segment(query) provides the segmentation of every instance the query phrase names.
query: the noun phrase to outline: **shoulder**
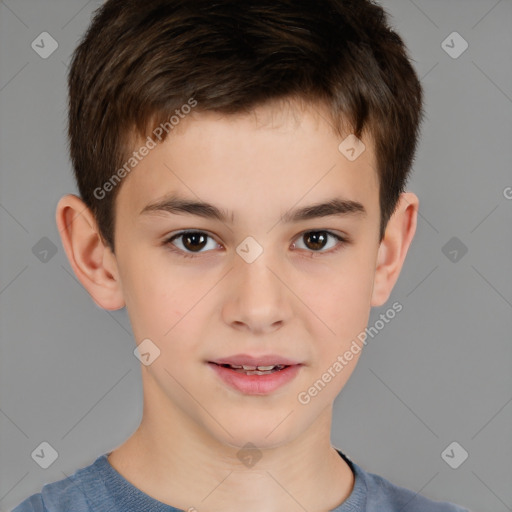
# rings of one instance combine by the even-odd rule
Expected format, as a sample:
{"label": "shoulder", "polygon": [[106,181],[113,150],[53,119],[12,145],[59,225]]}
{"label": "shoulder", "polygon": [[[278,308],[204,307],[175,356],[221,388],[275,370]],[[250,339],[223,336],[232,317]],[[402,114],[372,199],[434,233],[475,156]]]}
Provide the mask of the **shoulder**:
{"label": "shoulder", "polygon": [[100,478],[95,473],[95,463],[88,466],[78,469],[74,474],[64,479],[47,484],[43,486],[41,492],[31,495],[18,505],[12,512],[61,512],[65,511],[82,512],[90,512],[94,509],[86,497],[85,488],[89,489],[94,480]]}
{"label": "shoulder", "polygon": [[360,467],[358,468],[363,477],[367,487],[367,508],[368,512],[372,512],[382,510],[382,506],[386,504],[386,510],[403,510],[403,512],[471,512],[467,509],[452,503],[444,501],[435,501],[403,487],[398,486],[378,475],[364,471]]}
{"label": "shoulder", "polygon": [[15,508],[10,512],[48,512],[44,506],[42,499],[41,493],[37,493],[27,498]]}
{"label": "shoulder", "polygon": [[355,485],[352,494],[349,498],[354,509],[370,512],[394,511],[409,512],[472,512],[467,509],[446,501],[434,501],[403,487],[398,486],[376,474],[368,472],[358,465],[349,457],[338,449],[338,453],[342,456],[351,468],[355,475]]}

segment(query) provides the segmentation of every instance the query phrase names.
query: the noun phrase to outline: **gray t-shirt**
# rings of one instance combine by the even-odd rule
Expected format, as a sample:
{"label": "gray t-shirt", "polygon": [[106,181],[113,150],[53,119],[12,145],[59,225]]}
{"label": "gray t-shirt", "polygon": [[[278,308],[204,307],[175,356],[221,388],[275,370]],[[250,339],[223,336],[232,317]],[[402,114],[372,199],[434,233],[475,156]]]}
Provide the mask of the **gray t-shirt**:
{"label": "gray t-shirt", "polygon": [[[165,504],[147,495],[125,479],[107,460],[109,453],[105,453],[97,458],[94,463],[78,470],[68,478],[44,485],[40,493],[33,494],[11,512],[166,512],[184,512]],[[337,450],[352,470],[355,476],[354,487],[349,497],[332,512],[471,512],[466,509],[447,502],[433,501],[402,487],[396,486],[378,475],[366,472],[339,450]],[[194,510],[192,504],[190,510]]]}

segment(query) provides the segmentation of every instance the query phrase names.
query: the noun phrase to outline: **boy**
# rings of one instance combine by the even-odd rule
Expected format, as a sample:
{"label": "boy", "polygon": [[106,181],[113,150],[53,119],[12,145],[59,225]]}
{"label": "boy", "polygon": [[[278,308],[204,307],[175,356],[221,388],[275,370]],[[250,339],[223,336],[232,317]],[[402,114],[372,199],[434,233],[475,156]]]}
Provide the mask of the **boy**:
{"label": "boy", "polygon": [[66,479],[50,484],[18,506],[14,511],[194,511],[221,512],[332,511],[463,511],[453,503],[432,501],[367,472],[329,443],[333,403],[354,369],[361,351],[360,341],[372,307],[383,305],[390,295],[415,232],[419,198],[404,189],[415,152],[422,114],[422,89],[400,37],[388,27],[382,7],[363,0],[149,0],[108,0],[99,10],[77,50],[70,69],[69,136],[72,161],[81,197],[67,195],[58,202],[56,220],[70,265],[97,305],[109,311],[127,307],[142,365],[145,410],[138,430],[122,445]]}

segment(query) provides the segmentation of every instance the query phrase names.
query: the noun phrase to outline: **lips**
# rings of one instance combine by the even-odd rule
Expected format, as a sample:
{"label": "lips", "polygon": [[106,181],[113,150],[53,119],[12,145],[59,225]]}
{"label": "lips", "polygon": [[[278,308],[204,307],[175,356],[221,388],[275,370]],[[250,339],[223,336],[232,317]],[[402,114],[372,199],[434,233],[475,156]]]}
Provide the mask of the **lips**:
{"label": "lips", "polygon": [[247,395],[266,395],[275,391],[290,382],[297,376],[304,364],[296,360],[276,354],[251,355],[247,354],[238,354],[220,358],[207,362],[217,376],[232,389]]}
{"label": "lips", "polygon": [[[238,392],[248,395],[266,395],[275,391],[289,383],[295,378],[303,367],[302,363],[282,366],[275,366],[273,370],[262,371],[256,370],[252,371],[243,369],[244,364],[241,369],[235,369],[228,364],[218,364],[210,361],[208,365],[221,380],[226,385]],[[262,366],[253,366],[250,367],[262,368]],[[268,367],[268,364],[263,367]]]}

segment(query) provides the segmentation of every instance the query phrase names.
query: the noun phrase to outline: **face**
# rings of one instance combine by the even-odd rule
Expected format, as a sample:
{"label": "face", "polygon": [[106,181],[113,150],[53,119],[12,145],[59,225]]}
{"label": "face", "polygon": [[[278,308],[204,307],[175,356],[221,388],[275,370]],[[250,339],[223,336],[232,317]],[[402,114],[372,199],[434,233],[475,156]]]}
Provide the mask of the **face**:
{"label": "face", "polygon": [[[142,367],[145,387],[145,408],[169,419],[180,417],[189,427],[226,446],[241,447],[249,441],[259,447],[276,447],[303,435],[331,405],[351,374],[361,353],[353,353],[352,360],[340,359],[368,324],[378,247],[379,215],[378,184],[371,144],[352,162],[337,149],[342,141],[327,124],[328,113],[319,107],[303,109],[264,106],[249,115],[223,116],[218,113],[193,113],[164,142],[150,151],[125,179],[116,201],[116,261],[124,298],[137,344],[145,341],[154,362]],[[270,361],[285,359],[291,367],[269,375],[245,375],[212,363],[242,354],[259,358],[271,354]],[[311,208],[327,202],[336,207]],[[324,385],[309,391],[320,378]],[[191,206],[184,203],[206,203],[211,206]]]}

